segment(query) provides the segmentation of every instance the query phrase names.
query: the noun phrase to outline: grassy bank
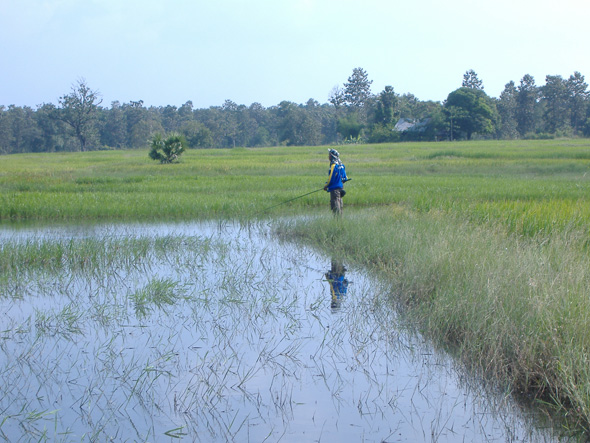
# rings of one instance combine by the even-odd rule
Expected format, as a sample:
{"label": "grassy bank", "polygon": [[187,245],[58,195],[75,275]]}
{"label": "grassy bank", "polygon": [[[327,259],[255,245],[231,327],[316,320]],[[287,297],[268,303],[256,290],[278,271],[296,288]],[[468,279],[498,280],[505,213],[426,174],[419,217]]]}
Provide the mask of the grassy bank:
{"label": "grassy bank", "polygon": [[587,234],[578,230],[554,233],[549,241],[514,235],[500,224],[482,225],[439,212],[417,213],[397,207],[355,213],[336,222],[326,217],[284,224],[279,230],[282,236],[313,244],[326,251],[366,267],[391,283],[394,290],[388,297],[401,306],[432,340],[445,347],[450,346],[464,362],[487,377],[508,385],[513,392],[526,394],[537,400],[550,402],[566,411],[573,430],[579,427],[587,429],[590,422],[590,368],[588,361],[590,337],[590,260],[586,246]]}
{"label": "grassy bank", "polygon": [[468,364],[487,376],[509,385],[513,392],[529,394],[538,400],[553,402],[567,411],[572,429],[580,426],[587,429],[590,422],[590,367],[588,363],[590,340],[590,260],[586,247],[586,234],[579,231],[560,232],[553,235],[550,242],[539,242],[534,239],[512,235],[502,225],[484,226],[438,212],[418,213],[396,207],[362,212],[345,217],[338,224],[327,218],[287,223],[279,229],[281,235],[314,244],[324,250],[375,271],[390,282],[395,291],[388,296],[397,303],[423,328],[426,335],[442,346],[450,346]]}

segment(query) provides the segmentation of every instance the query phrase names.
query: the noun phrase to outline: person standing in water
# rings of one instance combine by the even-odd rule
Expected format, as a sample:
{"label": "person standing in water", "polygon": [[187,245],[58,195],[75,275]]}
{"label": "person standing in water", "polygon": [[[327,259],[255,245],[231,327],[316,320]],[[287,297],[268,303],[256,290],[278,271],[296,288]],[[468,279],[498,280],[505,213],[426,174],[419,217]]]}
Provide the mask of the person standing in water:
{"label": "person standing in water", "polygon": [[348,180],[346,173],[344,164],[340,160],[338,151],[334,149],[329,149],[329,155],[330,167],[328,180],[324,186],[324,190],[330,193],[330,206],[333,213],[336,217],[342,215],[342,211],[343,207],[342,198],[345,194],[343,187],[344,183]]}

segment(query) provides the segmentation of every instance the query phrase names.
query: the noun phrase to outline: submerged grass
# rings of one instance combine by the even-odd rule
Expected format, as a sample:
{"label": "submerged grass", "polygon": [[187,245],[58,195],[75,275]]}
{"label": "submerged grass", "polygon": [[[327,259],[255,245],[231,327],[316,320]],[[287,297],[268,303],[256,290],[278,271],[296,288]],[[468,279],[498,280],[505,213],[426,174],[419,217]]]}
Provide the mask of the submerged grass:
{"label": "submerged grass", "polygon": [[178,299],[182,297],[184,291],[179,287],[179,283],[169,278],[154,278],[148,282],[146,286],[140,290],[132,294],[130,297],[135,306],[136,315],[141,318],[146,316],[151,311],[151,305],[161,309],[166,305],[174,305]]}

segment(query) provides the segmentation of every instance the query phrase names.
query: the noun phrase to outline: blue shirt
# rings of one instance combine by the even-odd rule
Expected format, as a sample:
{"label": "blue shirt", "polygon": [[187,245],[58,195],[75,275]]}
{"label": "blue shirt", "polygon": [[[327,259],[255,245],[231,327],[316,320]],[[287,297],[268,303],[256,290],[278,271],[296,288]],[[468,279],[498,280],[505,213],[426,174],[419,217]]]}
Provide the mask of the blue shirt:
{"label": "blue shirt", "polygon": [[343,184],[347,179],[345,168],[343,164],[332,163],[330,167],[328,181],[326,182],[327,186],[327,191],[331,191],[335,189],[343,189]]}

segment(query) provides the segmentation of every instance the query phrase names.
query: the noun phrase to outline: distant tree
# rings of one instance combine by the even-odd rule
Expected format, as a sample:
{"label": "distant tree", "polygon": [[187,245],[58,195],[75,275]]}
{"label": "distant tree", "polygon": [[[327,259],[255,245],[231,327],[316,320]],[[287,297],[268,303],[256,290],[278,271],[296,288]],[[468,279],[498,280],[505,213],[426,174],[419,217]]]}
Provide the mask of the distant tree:
{"label": "distant tree", "polygon": [[306,144],[313,146],[318,145],[322,143],[322,109],[320,103],[314,99],[310,98],[302,108],[305,115],[304,122],[304,129],[307,133],[306,138]]}
{"label": "distant tree", "polygon": [[417,97],[410,93],[406,93],[398,97],[397,104],[398,111],[399,117],[410,119],[419,119],[419,101]]}
{"label": "distant tree", "polygon": [[321,140],[321,127],[318,121],[314,120],[311,113],[303,107],[288,101],[282,101],[279,105],[277,111],[277,122],[279,134],[279,141],[289,146],[318,145]]}
{"label": "distant tree", "polygon": [[248,109],[249,116],[255,123],[255,129],[249,140],[249,146],[270,146],[278,143],[278,139],[276,135],[276,126],[273,122],[273,117],[271,113],[259,103],[255,102],[250,105]]}
{"label": "distant tree", "polygon": [[506,84],[504,89],[497,103],[497,107],[500,118],[499,137],[505,139],[513,139],[518,137],[517,122],[516,118],[517,108],[517,99],[518,93],[514,81],[511,81]]}
{"label": "distant tree", "polygon": [[302,137],[300,133],[302,119],[296,103],[289,101],[281,101],[276,109],[277,122],[277,126],[280,142],[288,146],[297,145],[301,145]]}
{"label": "distant tree", "polygon": [[483,90],[484,88],[483,83],[478,77],[474,70],[470,68],[463,76],[462,87],[465,87],[474,89]]}
{"label": "distant tree", "polygon": [[190,148],[209,148],[213,147],[213,138],[210,130],[206,126],[199,122],[192,120],[194,121],[186,121],[181,128],[181,132],[187,142],[187,146]]}
{"label": "distant tree", "polygon": [[190,100],[186,102],[179,108],[178,107],[179,124],[181,125],[187,122],[188,121],[194,121],[193,104]]}
{"label": "distant tree", "polygon": [[438,141],[444,138],[447,127],[447,120],[445,115],[443,106],[439,102],[435,102],[430,108],[428,116],[428,123],[425,131],[423,135],[425,140],[433,140]]}
{"label": "distant tree", "polygon": [[186,140],[182,135],[173,133],[168,135],[165,139],[161,133],[155,133],[151,140],[149,156],[151,159],[159,161],[163,164],[169,164],[178,161],[180,157],[185,150],[186,144]]}
{"label": "distant tree", "polygon": [[395,130],[395,125],[391,124],[381,124],[377,123],[371,127],[370,131],[367,138],[367,143],[388,143],[400,141],[401,136],[400,132]]}
{"label": "distant tree", "polygon": [[161,123],[163,128],[165,132],[178,132],[180,125],[180,120],[177,107],[172,105],[168,105],[160,109]]}
{"label": "distant tree", "polygon": [[375,123],[386,125],[393,123],[395,117],[397,102],[397,97],[392,86],[386,86],[382,92],[379,95],[377,99],[375,117]]}
{"label": "distant tree", "polygon": [[534,133],[536,126],[536,111],[538,95],[538,89],[536,85],[533,76],[526,74],[521,80],[518,88],[517,89],[517,109],[516,111],[517,127],[519,134],[523,137],[530,133]]}
{"label": "distant tree", "polygon": [[334,86],[331,91],[329,95],[329,101],[334,107],[338,109],[342,107],[346,104],[345,93],[344,89],[343,91],[339,86]]}
{"label": "distant tree", "polygon": [[[367,142],[372,143],[393,142],[400,140],[400,134],[395,129],[397,101],[398,99],[392,86],[386,86],[383,91],[379,94],[374,102],[373,114],[371,119],[373,123],[367,130]],[[355,127],[344,123],[350,123],[351,120],[340,122],[340,128],[345,132]]]}
{"label": "distant tree", "polygon": [[322,143],[327,144],[337,143],[339,136],[337,130],[337,123],[339,112],[336,108],[326,103],[320,105],[318,110],[316,112],[316,118],[320,121],[321,125]]}
{"label": "distant tree", "polygon": [[58,98],[60,107],[55,115],[70,127],[78,141],[81,151],[86,151],[90,140],[96,135],[96,128],[95,123],[97,116],[98,107],[102,102],[99,92],[91,89],[83,78],[78,80],[76,84],[72,86],[71,93]]}
{"label": "distant tree", "polygon": [[74,145],[75,141],[73,138],[66,135],[67,131],[63,122],[54,118],[55,110],[55,105],[51,104],[44,104],[39,106],[34,114],[36,125],[36,131],[38,135],[35,141],[31,147],[32,150],[39,152],[51,152],[77,149],[77,146]]}
{"label": "distant tree", "polygon": [[227,141],[226,145],[230,147],[235,148],[239,130],[238,121],[238,105],[234,102],[230,100],[226,100],[223,105],[221,109],[223,117],[221,126],[223,134]]}
{"label": "distant tree", "polygon": [[8,113],[4,105],[0,105],[0,154],[6,154],[11,152],[11,139],[12,133],[9,120]]}
{"label": "distant tree", "polygon": [[143,106],[143,100],[131,101],[122,107],[124,112],[127,125],[127,146],[130,148],[144,148],[149,142],[152,135],[158,132],[164,132],[161,122],[160,114],[158,109],[152,107],[148,109]]}
{"label": "distant tree", "polygon": [[354,69],[352,75],[348,78],[348,82],[344,86],[344,98],[347,105],[356,108],[362,108],[369,100],[371,96],[371,88],[372,80],[369,80],[367,72],[363,69],[359,67]]}
{"label": "distant tree", "polygon": [[560,76],[546,75],[546,84],[540,88],[540,93],[544,108],[544,126],[547,131],[554,134],[559,131],[563,132],[570,130],[570,112],[568,92],[566,81]]}
{"label": "distant tree", "polygon": [[27,106],[23,107],[19,107],[11,104],[8,108],[9,123],[11,131],[11,137],[10,141],[12,153],[35,152],[41,151],[41,144],[42,146],[41,135],[35,117],[35,113],[33,109]]}
{"label": "distant tree", "polygon": [[414,118],[419,120],[429,118],[433,118],[437,114],[442,113],[442,103],[435,101],[423,101],[417,100],[416,104],[414,107]]}
{"label": "distant tree", "polygon": [[566,87],[568,91],[568,95],[571,121],[571,126],[576,133],[582,132],[586,118],[586,109],[590,96],[590,92],[587,91],[588,86],[583,75],[576,71],[573,75],[570,76],[566,83]]}
{"label": "distant tree", "polygon": [[337,125],[337,130],[344,140],[352,140],[356,141],[360,139],[361,133],[365,125],[359,121],[356,113],[352,113],[347,116],[339,119]]}
{"label": "distant tree", "polygon": [[449,135],[449,139],[452,141],[458,138],[457,134],[460,130],[460,124],[456,122],[469,118],[468,117],[468,112],[460,106],[448,105],[446,102],[443,111],[444,115],[446,116],[447,122],[447,128]]}
{"label": "distant tree", "polygon": [[101,142],[103,145],[115,148],[121,148],[126,146],[127,138],[127,123],[124,110],[118,100],[111,103],[111,108],[103,110],[102,114],[103,122],[103,129],[101,132]]}
{"label": "distant tree", "polygon": [[492,100],[480,89],[462,87],[449,94],[444,106],[448,110],[449,115],[453,115],[451,136],[453,137],[453,132],[458,130],[465,133],[467,139],[471,139],[473,134],[477,133],[482,135],[491,134],[494,132],[498,119],[497,111]]}

